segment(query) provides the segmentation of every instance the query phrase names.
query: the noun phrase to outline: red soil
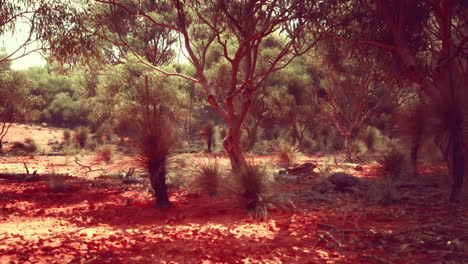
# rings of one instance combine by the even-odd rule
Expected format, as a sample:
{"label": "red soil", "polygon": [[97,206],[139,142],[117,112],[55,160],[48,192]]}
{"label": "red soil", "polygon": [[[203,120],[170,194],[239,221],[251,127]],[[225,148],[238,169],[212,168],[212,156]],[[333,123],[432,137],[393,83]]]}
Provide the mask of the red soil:
{"label": "red soil", "polygon": [[[303,197],[317,186],[306,181],[279,185],[277,190],[279,194],[289,193],[289,201],[279,208],[272,208],[264,222],[252,217],[240,208],[234,196],[224,194],[218,197],[208,197],[188,188],[182,189],[173,187],[169,190],[174,207],[163,211],[154,208],[154,198],[145,185],[125,185],[115,176],[98,176],[102,174],[115,174],[137,165],[132,157],[116,156],[111,164],[100,163],[92,156],[79,157],[81,164],[92,164],[92,171],[75,163],[73,158],[36,156],[32,157],[0,156],[0,169],[10,172],[25,173],[23,162],[28,165],[30,171],[36,170],[40,173],[68,173],[66,180],[68,187],[64,192],[54,192],[46,181],[24,182],[0,179],[0,263],[396,263],[468,263],[468,208],[463,205],[449,205],[446,200],[449,189],[445,186],[416,185],[401,191],[405,198],[393,205],[381,206],[366,204],[354,195],[337,193],[323,201],[309,202]],[[363,171],[354,173],[366,177],[379,177],[376,165],[363,165]],[[208,155],[192,154],[173,158],[191,162],[198,163]],[[257,157],[258,162],[271,163],[275,162],[274,156]],[[182,171],[190,176],[193,172],[178,165],[177,169]],[[303,160],[320,161],[315,157],[304,157]],[[432,173],[439,175],[443,173],[431,168]],[[220,157],[221,161],[227,162],[226,157]]]}

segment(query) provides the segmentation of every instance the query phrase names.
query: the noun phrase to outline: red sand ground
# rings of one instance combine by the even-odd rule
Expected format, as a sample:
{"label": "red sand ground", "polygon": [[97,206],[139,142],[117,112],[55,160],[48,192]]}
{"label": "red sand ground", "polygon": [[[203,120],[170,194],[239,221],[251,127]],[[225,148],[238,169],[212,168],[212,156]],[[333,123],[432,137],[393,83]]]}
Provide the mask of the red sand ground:
{"label": "red sand ground", "polygon": [[[91,172],[75,163],[73,157],[17,156],[12,157],[0,156],[0,172],[25,172],[23,162],[28,165],[30,171],[36,170],[40,173],[67,173],[71,176],[66,179],[68,186],[65,192],[53,192],[45,181],[23,182],[0,179],[0,263],[286,263],[468,263],[468,208],[464,205],[447,205],[448,188],[420,185],[405,189],[403,195],[407,198],[393,205],[381,206],[365,204],[351,194],[336,194],[324,201],[307,202],[303,197],[314,187],[305,182],[278,185],[278,193],[288,193],[291,201],[281,208],[273,208],[265,221],[254,219],[240,208],[234,197],[227,195],[213,198],[198,193],[192,190],[171,188],[170,192],[174,207],[165,211],[155,209],[153,195],[146,191],[147,186],[125,185],[115,176],[98,176],[102,174],[120,173],[137,164],[131,157],[117,156],[111,164],[98,163],[93,156],[79,157],[81,164],[93,164]],[[47,142],[47,135],[60,136],[60,132],[44,130],[30,135],[40,142]],[[364,177],[379,177],[375,166],[365,165],[363,171],[354,173]],[[207,155],[193,154],[174,158],[188,162],[199,163]],[[258,162],[274,163],[274,157],[257,157]],[[190,176],[194,172],[179,165],[178,170]],[[17,128],[14,137],[23,137],[21,128]],[[320,161],[315,157],[303,157],[304,160]],[[444,173],[431,168],[430,172],[437,175]]]}

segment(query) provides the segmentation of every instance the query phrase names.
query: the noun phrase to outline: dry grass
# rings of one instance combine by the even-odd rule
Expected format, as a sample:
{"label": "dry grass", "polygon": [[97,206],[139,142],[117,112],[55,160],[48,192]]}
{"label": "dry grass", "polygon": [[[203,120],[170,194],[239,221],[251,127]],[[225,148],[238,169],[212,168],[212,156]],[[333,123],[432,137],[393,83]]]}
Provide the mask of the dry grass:
{"label": "dry grass", "polygon": [[248,210],[248,212],[260,218],[265,218],[268,213],[268,208],[273,207],[275,204],[273,190],[272,192],[273,184],[273,180],[265,166],[255,165],[249,165],[240,170],[235,175],[234,173],[235,186],[234,190],[237,195],[242,206]]}
{"label": "dry grass", "polygon": [[408,170],[409,169],[408,165],[408,161],[406,156],[401,150],[394,146],[392,146],[385,152],[384,152],[382,157],[380,158],[379,163],[381,166],[382,171],[385,176],[395,179],[404,176],[409,173]]}
{"label": "dry grass", "polygon": [[98,159],[105,162],[110,162],[112,158],[112,150],[111,146],[107,145],[106,146],[102,146],[102,147],[98,149],[97,154]]}
{"label": "dry grass", "polygon": [[200,188],[202,192],[215,197],[218,193],[218,189],[220,184],[221,176],[221,171],[218,162],[215,160],[209,160],[209,161],[199,166],[197,173],[196,185]]}
{"label": "dry grass", "polygon": [[90,134],[89,128],[88,128],[81,126],[75,129],[74,138],[78,146],[82,149],[84,149],[85,148],[89,137],[89,132]]}
{"label": "dry grass", "polygon": [[15,152],[26,153],[31,154],[37,151],[37,146],[33,138],[27,138],[23,141],[25,142],[14,142],[12,147],[11,150]]}
{"label": "dry grass", "polygon": [[69,129],[65,129],[63,132],[63,140],[65,144],[69,144],[71,136],[71,133]]}
{"label": "dry grass", "polygon": [[274,148],[276,152],[276,154],[280,163],[284,163],[288,166],[290,166],[297,163],[300,155],[299,151],[295,146],[284,141],[279,140],[275,142],[275,144]]}

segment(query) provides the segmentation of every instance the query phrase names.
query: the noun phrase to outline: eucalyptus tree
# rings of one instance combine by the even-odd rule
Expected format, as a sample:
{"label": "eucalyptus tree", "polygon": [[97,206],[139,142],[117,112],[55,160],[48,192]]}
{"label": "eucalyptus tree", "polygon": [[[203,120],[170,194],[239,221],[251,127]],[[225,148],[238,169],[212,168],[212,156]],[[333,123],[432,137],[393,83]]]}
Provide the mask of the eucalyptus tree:
{"label": "eucalyptus tree", "polygon": [[369,49],[361,47],[357,48],[353,48],[347,43],[345,43],[330,38],[322,42],[320,50],[321,58],[317,58],[314,63],[324,77],[319,87],[316,87],[316,104],[324,115],[326,116],[328,121],[344,139],[344,146],[346,153],[346,158],[351,161],[352,155],[350,141],[364,123],[379,106],[381,99],[378,98],[378,92],[383,87],[392,85],[384,80],[383,65],[385,62],[385,56]]}
{"label": "eucalyptus tree", "polygon": [[467,11],[468,5],[467,1],[443,0],[439,1],[427,0],[409,1],[403,0],[384,1],[380,0],[371,5],[363,3],[367,11],[379,20],[391,40],[385,44],[374,40],[371,44],[378,45],[396,53],[407,71],[413,83],[417,84],[420,89],[420,98],[432,124],[432,130],[437,134],[438,142],[447,161],[448,168],[453,180],[452,190],[449,201],[458,201],[463,183],[465,167],[466,144],[468,127],[467,122],[468,108],[464,101],[468,96],[467,78],[468,74],[468,28]]}
{"label": "eucalyptus tree", "polygon": [[347,18],[342,18],[347,29],[347,35],[340,32],[333,34],[337,39],[343,39],[352,42],[354,46],[365,45],[378,47],[391,53],[394,57],[394,61],[400,64],[407,78],[414,84],[418,86],[418,93],[425,115],[430,121],[433,133],[437,134],[438,142],[445,157],[453,182],[450,200],[455,201],[459,200],[465,169],[465,155],[467,128],[466,118],[468,110],[463,98],[468,98],[468,90],[466,85],[468,73],[468,23],[466,10],[468,6],[467,1],[447,0],[377,0],[371,1],[362,0],[358,1],[341,1],[340,11]]}
{"label": "eucalyptus tree", "polygon": [[[319,11],[314,9],[313,3],[300,2],[309,5],[298,8],[296,3],[288,1],[257,1],[253,0],[237,1],[182,1],[176,0],[171,2],[172,6],[176,12],[173,24],[163,24],[154,21],[153,25],[171,29],[179,35],[188,59],[197,72],[194,77],[180,76],[199,84],[204,92],[208,103],[217,111],[227,124],[228,130],[223,144],[231,160],[231,164],[234,169],[245,166],[246,162],[240,144],[241,126],[251,106],[253,96],[257,93],[269,75],[287,66],[294,58],[303,54],[315,44],[318,38],[314,36],[306,41],[302,38],[306,28],[312,24],[302,19],[302,14],[297,10],[309,10],[309,15],[319,16]],[[224,66],[217,79],[223,79],[223,89],[214,89],[214,79],[207,76],[207,55],[214,50],[217,52]],[[273,33],[282,39],[278,52],[271,54],[263,54],[259,51],[267,45],[266,41]],[[170,76],[174,73],[161,71],[165,75]],[[122,5],[112,2],[111,4],[123,8]]]}
{"label": "eucalyptus tree", "polygon": [[[87,48],[92,48],[92,44],[109,45],[116,48],[108,49],[115,55],[124,50],[133,54],[143,63],[165,76],[177,76],[196,83],[201,87],[208,102],[226,122],[228,129],[223,145],[229,155],[233,168],[245,166],[246,161],[240,145],[241,125],[251,106],[252,98],[258,91],[269,75],[284,68],[296,57],[302,55],[316,44],[321,34],[306,34],[306,30],[321,22],[321,18],[329,6],[321,1],[297,1],[275,0],[264,1],[252,0],[233,1],[221,0],[214,1],[182,0],[159,1],[98,0],[92,3],[78,7],[71,5],[64,9],[50,9],[44,13],[51,17],[61,18],[68,17],[69,21],[63,23],[64,30],[48,27],[41,35],[51,48],[52,53],[62,58],[88,57]],[[174,71],[168,71],[152,64],[147,53],[162,52],[161,46],[156,45],[141,47],[136,40],[137,33],[125,34],[134,27],[144,29],[159,29],[166,32],[163,43],[171,44],[171,47],[180,47],[179,52],[184,53],[195,69],[195,73],[192,77]],[[216,52],[225,64],[225,70],[220,77],[224,79],[224,90],[220,92],[213,88],[213,82],[207,75],[207,55],[211,52]],[[274,33],[282,40],[278,52],[271,54],[261,54],[260,50],[264,48],[266,39]],[[124,17],[131,17],[136,24],[127,23]],[[179,41],[171,43],[172,36],[176,36]],[[312,19],[304,20],[305,15]],[[54,33],[58,38],[50,37]],[[147,6],[154,7],[154,11]]]}

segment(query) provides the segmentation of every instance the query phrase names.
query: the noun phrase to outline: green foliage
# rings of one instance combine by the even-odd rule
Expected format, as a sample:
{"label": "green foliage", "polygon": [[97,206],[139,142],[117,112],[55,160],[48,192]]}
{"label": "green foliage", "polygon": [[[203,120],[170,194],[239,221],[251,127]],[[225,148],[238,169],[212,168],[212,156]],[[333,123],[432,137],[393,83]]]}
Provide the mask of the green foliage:
{"label": "green foliage", "polygon": [[197,171],[197,177],[196,182],[199,188],[205,193],[209,195],[214,196],[218,194],[218,189],[220,184],[221,176],[221,171],[219,165],[215,159],[215,161],[209,160],[207,163],[200,165]]}
{"label": "green foliage", "polygon": [[[0,66],[0,127],[2,128],[0,132],[0,144],[7,131],[5,128],[7,123],[16,122],[37,120],[39,116],[39,112],[33,109],[42,102],[39,97],[35,96],[31,93],[31,83],[27,76],[22,72],[10,70],[8,64]],[[0,57],[4,55],[0,55]]]}
{"label": "green foliage", "polygon": [[70,97],[68,93],[61,92],[61,93],[56,94],[51,104],[42,111],[43,115],[45,121],[52,124],[65,124],[69,125],[78,124],[83,121],[83,113],[80,102],[74,100]]}
{"label": "green foliage", "polygon": [[74,126],[86,122],[86,114],[83,108],[81,99],[79,99],[80,95],[77,86],[74,82],[73,73],[69,76],[60,75],[54,72],[53,65],[50,65],[46,67],[32,67],[27,70],[26,73],[32,81],[32,91],[36,96],[42,96],[43,104],[37,109],[43,113],[38,121],[46,122],[49,124],[61,126]]}
{"label": "green foliage", "polygon": [[77,127],[74,132],[74,138],[78,146],[82,149],[84,149],[85,148],[88,141],[90,131],[89,128],[81,126],[79,127]]}
{"label": "green foliage", "polygon": [[[179,89],[177,79],[169,78],[161,78],[147,68],[140,64],[128,64],[111,67],[100,76],[96,87],[96,96],[88,98],[85,103],[85,108],[89,113],[88,118],[93,128],[100,134],[107,135],[116,132],[121,138],[131,136],[134,132],[134,121],[135,114],[133,110],[138,108],[148,100],[152,100],[155,104],[159,104],[163,103],[172,117],[177,118],[177,122],[186,116],[186,103],[187,96],[184,90]],[[144,75],[148,76],[149,82],[149,86],[148,95],[144,88]]]}

